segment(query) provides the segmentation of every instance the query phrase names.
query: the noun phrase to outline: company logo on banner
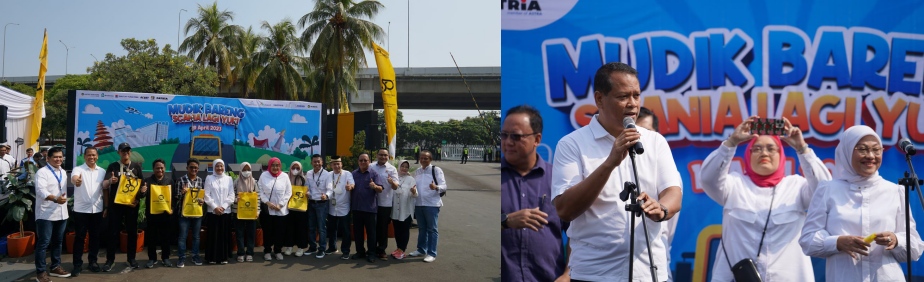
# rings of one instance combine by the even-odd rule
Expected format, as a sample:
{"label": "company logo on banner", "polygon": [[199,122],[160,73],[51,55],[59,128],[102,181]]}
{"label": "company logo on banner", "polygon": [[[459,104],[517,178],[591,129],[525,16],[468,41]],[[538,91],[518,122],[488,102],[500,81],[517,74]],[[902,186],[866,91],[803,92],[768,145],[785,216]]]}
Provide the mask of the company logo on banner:
{"label": "company logo on banner", "polygon": [[561,18],[568,13],[578,0],[501,0],[502,25],[502,29],[509,30],[529,30],[539,28],[547,25]]}
{"label": "company logo on banner", "polygon": [[[924,36],[919,34],[885,33],[871,28],[820,26],[812,39],[800,29],[789,26],[765,26],[762,32],[763,52],[748,59],[755,47],[752,38],[740,30],[710,29],[685,35],[670,31],[655,31],[631,35],[627,39],[594,34],[581,37],[574,42],[566,38],[547,39],[541,45],[547,105],[570,113],[571,125],[576,128],[586,125],[597,111],[593,98],[593,75],[604,62],[627,62],[637,69],[642,94],[643,106],[650,109],[659,117],[661,132],[669,141],[720,141],[750,114],[774,118],[786,118],[805,132],[805,137],[823,141],[835,141],[843,130],[864,121],[876,129],[886,146],[894,145],[900,136],[908,137],[919,146],[924,143],[924,117],[920,109],[924,101],[921,96],[924,61],[920,55],[924,50]],[[762,86],[754,88],[755,78],[745,65],[745,59],[762,61]]]}

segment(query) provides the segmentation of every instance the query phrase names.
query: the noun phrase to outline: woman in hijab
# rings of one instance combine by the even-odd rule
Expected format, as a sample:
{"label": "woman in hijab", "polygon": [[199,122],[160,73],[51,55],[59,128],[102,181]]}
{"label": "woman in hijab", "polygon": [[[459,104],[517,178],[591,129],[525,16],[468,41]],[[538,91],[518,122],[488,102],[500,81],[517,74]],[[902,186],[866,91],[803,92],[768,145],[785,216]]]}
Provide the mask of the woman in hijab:
{"label": "woman in hijab", "polygon": [[411,216],[415,209],[415,198],[417,198],[416,181],[414,177],[409,174],[409,169],[410,165],[408,161],[403,161],[399,168],[399,185],[398,189],[394,191],[393,206],[391,217],[393,223],[397,248],[391,255],[395,258],[400,260],[406,257],[405,253],[409,239],[410,231],[412,220]]}
{"label": "woman in hijab", "polygon": [[217,264],[215,263],[227,264],[230,256],[231,244],[231,231],[232,225],[231,204],[235,201],[235,196],[232,177],[224,174],[225,170],[225,163],[220,159],[216,159],[213,163],[213,174],[206,177],[205,183],[205,201],[208,206],[208,214],[206,215],[207,235],[207,240],[208,248],[206,248],[205,260],[210,264]]}
{"label": "woman in hijab", "polygon": [[[237,258],[238,262],[253,262],[256,226],[256,221],[247,219],[238,219],[234,216],[236,234],[237,254]],[[237,204],[240,199],[239,193],[249,193],[256,192],[256,183],[252,175],[252,165],[246,161],[241,164],[241,174],[234,183],[236,199],[232,207],[232,213],[237,214]],[[257,215],[261,212],[258,204]]]}
{"label": "woman in hijab", "polygon": [[[801,130],[793,126],[784,118],[786,137],[751,134],[751,124],[757,117],[753,116],[736,127],[732,135],[704,160],[697,183],[711,199],[723,206],[722,240],[713,269],[713,281],[733,281],[731,266],[744,259],[752,259],[757,266],[758,272],[765,281],[812,281],[814,277],[810,258],[803,254],[798,242],[800,231],[806,216],[804,211],[808,208],[818,182],[832,179],[830,172],[804,141]],[[796,151],[804,176],[794,175],[785,176],[785,156],[781,140],[785,142]],[[748,144],[744,153],[743,174],[730,170],[737,147],[744,142]]]}
{"label": "woman in hijab", "polygon": [[[284,241],[284,255],[293,255],[293,246],[298,246],[294,253],[296,257],[302,256],[308,249],[308,227],[309,219],[307,211],[294,210],[290,210],[290,212],[286,217],[286,223],[287,227],[286,234]],[[290,166],[288,178],[292,186],[306,186],[307,181],[301,163],[297,161],[293,161]],[[312,250],[309,252],[316,252],[316,250]],[[307,198],[307,194],[302,196]]]}
{"label": "woman in hijab", "polygon": [[[910,261],[906,256],[907,243],[905,229],[904,188],[879,176],[878,170],[881,165],[884,148],[877,133],[867,126],[858,125],[845,130],[835,150],[835,180],[821,183],[816,191],[799,241],[806,255],[826,259],[826,281],[905,281],[899,263]],[[910,223],[912,260],[918,260],[924,247],[912,217]],[[868,236],[873,238],[871,242],[863,241]]]}
{"label": "woman in hijab", "polygon": [[260,201],[265,205],[262,209],[260,219],[262,227],[264,231],[264,259],[268,261],[272,260],[274,252],[276,260],[283,260],[282,247],[285,234],[285,218],[288,213],[287,205],[289,200],[292,195],[292,188],[287,174],[281,171],[281,161],[277,158],[271,158],[268,164],[269,169],[261,174],[258,184],[260,195]]}

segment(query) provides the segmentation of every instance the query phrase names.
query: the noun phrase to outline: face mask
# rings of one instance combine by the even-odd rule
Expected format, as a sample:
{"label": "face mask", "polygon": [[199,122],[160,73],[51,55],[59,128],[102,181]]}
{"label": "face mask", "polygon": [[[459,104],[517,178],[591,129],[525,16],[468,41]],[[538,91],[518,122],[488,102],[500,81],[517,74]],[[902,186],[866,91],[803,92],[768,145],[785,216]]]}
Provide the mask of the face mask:
{"label": "face mask", "polygon": [[251,177],[251,173],[253,172],[250,171],[243,171],[242,174],[243,177]]}
{"label": "face mask", "polygon": [[299,175],[300,171],[299,169],[291,169],[290,172],[291,170],[291,174],[295,175]]}

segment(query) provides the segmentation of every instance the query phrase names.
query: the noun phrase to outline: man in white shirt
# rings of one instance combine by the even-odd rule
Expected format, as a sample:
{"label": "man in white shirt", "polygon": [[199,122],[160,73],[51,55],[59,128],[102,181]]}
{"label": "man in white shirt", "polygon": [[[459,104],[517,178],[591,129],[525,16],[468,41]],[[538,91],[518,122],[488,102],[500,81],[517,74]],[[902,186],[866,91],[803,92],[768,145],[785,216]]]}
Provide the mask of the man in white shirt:
{"label": "man in white shirt", "polygon": [[[342,159],[338,156],[333,156],[331,159],[332,172],[328,174],[330,178],[327,182],[328,190],[332,192],[331,196],[327,230],[329,231],[328,236],[328,249],[324,252],[327,254],[334,254],[338,252],[342,252],[341,259],[346,260],[350,258],[351,235],[349,215],[350,209],[350,191],[355,185],[352,175],[349,171],[342,170]],[[336,240],[339,233],[343,237],[340,250],[337,250]]]}
{"label": "man in white shirt", "polygon": [[97,262],[99,247],[99,237],[101,229],[103,202],[101,185],[105,178],[105,169],[97,166],[98,152],[95,147],[89,147],[84,150],[83,156],[85,163],[72,170],[71,181],[75,185],[73,213],[76,234],[73,252],[73,266],[72,275],[76,277],[81,273],[83,262],[82,258],[85,239],[89,232],[89,243],[88,254],[89,269],[94,272],[102,271]]}
{"label": "man in white shirt", "polygon": [[418,222],[418,236],[417,249],[407,255],[410,257],[425,256],[424,262],[434,262],[437,255],[438,229],[438,218],[440,209],[443,205],[440,194],[446,192],[447,186],[444,173],[442,169],[431,164],[432,160],[432,153],[427,150],[423,150],[420,154],[420,161],[421,167],[414,172],[418,194],[418,198],[416,199],[415,216]]}
{"label": "man in white shirt", "polygon": [[310,250],[317,249],[316,258],[324,258],[327,247],[326,236],[327,220],[329,205],[328,201],[332,194],[331,185],[328,184],[330,180],[330,172],[323,169],[323,161],[321,155],[315,153],[311,158],[311,162],[313,169],[306,176],[308,177],[309,201],[309,209],[308,207],[309,220],[308,241]]}
{"label": "man in white shirt", "polygon": [[0,145],[0,176],[5,178],[7,173],[16,167],[16,162],[15,158],[9,155],[10,147],[9,145]]}
{"label": "man in white shirt", "polygon": [[[603,65],[596,73],[594,81],[594,98],[599,111],[586,126],[567,135],[560,140],[555,151],[552,180],[553,202],[561,219],[573,222],[567,232],[572,250],[569,263],[572,281],[624,281],[629,275],[629,260],[634,260],[632,280],[649,280],[651,263],[658,267],[658,282],[666,281],[668,268],[665,257],[666,247],[659,238],[664,221],[669,219],[681,208],[682,182],[666,140],[661,135],[643,128],[625,129],[622,123],[625,117],[636,118],[640,107],[640,90],[636,70],[623,63],[615,62]],[[638,184],[642,194],[636,196],[646,217],[636,219],[636,226],[630,226],[632,216],[619,196],[628,180]],[[645,146],[645,153],[636,157],[639,182],[633,175],[631,161],[627,158],[629,148],[640,142]],[[653,262],[649,260],[645,236],[641,220],[647,220]],[[634,242],[628,241],[634,228]],[[634,243],[634,253],[629,254],[630,245]]]}
{"label": "man in white shirt", "polygon": [[378,181],[385,183],[383,191],[377,195],[377,202],[378,208],[376,216],[376,234],[378,234],[376,238],[376,255],[383,261],[387,260],[386,250],[388,241],[388,227],[391,222],[391,216],[393,204],[393,191],[398,188],[398,175],[397,170],[392,164],[388,162],[389,158],[388,148],[380,148],[376,154],[376,163],[370,166],[370,169],[375,171],[379,177]]}
{"label": "man in white shirt", "polygon": [[[36,230],[35,263],[37,274],[36,280],[40,282],[50,281],[48,275],[59,277],[70,277],[70,273],[66,272],[61,266],[61,253],[66,221],[68,217],[67,204],[67,177],[66,172],[61,166],[64,160],[63,150],[59,147],[53,147],[48,155],[50,156],[49,165],[37,171],[35,180],[36,198],[35,210],[36,224]],[[51,264],[50,269],[46,274],[46,252],[49,248],[51,252]]]}

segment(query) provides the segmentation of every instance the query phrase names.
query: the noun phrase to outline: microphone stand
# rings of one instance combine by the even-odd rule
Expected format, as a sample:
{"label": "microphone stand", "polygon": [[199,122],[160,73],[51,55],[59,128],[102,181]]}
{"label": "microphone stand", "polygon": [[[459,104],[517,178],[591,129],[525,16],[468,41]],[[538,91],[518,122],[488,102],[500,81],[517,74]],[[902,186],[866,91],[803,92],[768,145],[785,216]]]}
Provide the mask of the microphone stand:
{"label": "microphone stand", "polygon": [[[626,181],[624,185],[624,189],[620,194],[620,199],[624,201],[631,199],[630,204],[627,204],[625,209],[631,212],[631,223],[632,229],[630,233],[630,245],[629,276],[629,281],[632,281],[634,265],[635,225],[635,217],[642,217],[642,210],[641,205],[645,201],[638,201],[637,198],[640,193],[638,185],[630,181]],[[652,282],[658,282],[657,275],[657,267],[652,258],[651,248],[647,222],[644,218],[641,218],[645,235],[646,243],[650,266],[651,270]],[[629,155],[631,160],[634,179],[638,181],[638,177],[635,158],[636,154],[634,148],[629,147]]]}
{"label": "microphone stand", "polygon": [[904,174],[904,178],[899,179],[899,184],[905,186],[905,201],[906,247],[906,264],[907,274],[906,279],[910,282],[912,274],[911,263],[911,247],[910,243],[911,239],[910,220],[911,216],[910,207],[910,201],[909,199],[911,190],[916,190],[922,204],[924,204],[924,196],[921,191],[920,185],[924,184],[923,181],[918,178],[914,170],[910,154],[906,154],[905,159],[908,165],[910,172],[906,171]]}

